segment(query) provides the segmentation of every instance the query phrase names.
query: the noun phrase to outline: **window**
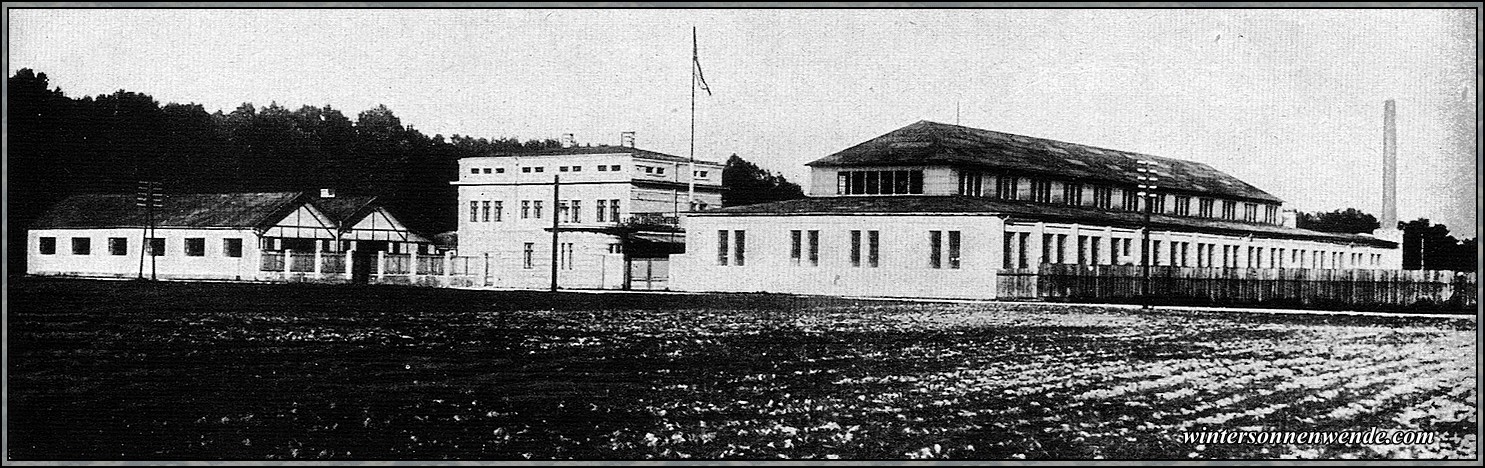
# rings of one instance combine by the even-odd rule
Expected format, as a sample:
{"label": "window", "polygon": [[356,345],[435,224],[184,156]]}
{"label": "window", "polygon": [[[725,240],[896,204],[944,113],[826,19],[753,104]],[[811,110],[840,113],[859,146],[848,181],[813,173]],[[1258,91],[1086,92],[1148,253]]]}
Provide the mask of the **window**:
{"label": "window", "polygon": [[494,222],[501,222],[503,219],[502,211],[503,211],[503,201],[493,201]]}
{"label": "window", "polygon": [[[961,231],[947,231],[948,243],[948,264],[950,269],[959,269],[961,264],[960,254],[961,236]],[[1021,262],[1024,269],[1026,261],[1024,251],[1027,235],[1023,233],[1020,237],[1021,239],[1022,255]]]}
{"label": "window", "polygon": [[1251,203],[1244,203],[1244,215],[1243,220],[1249,222],[1257,222],[1257,204]]}
{"label": "window", "polygon": [[618,199],[612,199],[609,204],[610,206],[610,221],[615,222],[620,222],[620,205]]}
{"label": "window", "polygon": [[647,166],[641,166],[646,174],[653,174],[655,169],[653,167]]}
{"label": "window", "polygon": [[1153,213],[1162,214],[1166,212],[1165,202],[1167,198],[1163,195],[1159,194],[1155,194],[1151,199],[1151,208]]}
{"label": "window", "polygon": [[620,165],[611,165],[610,167],[610,171],[612,171],[616,172],[620,171]]}
{"label": "window", "polygon": [[708,176],[708,171],[698,171],[699,173],[699,178],[707,178]]}
{"label": "window", "polygon": [[607,167],[609,166],[603,165],[598,165],[597,168],[598,171],[602,172],[607,171]]}
{"label": "window", "polygon": [[110,255],[114,255],[119,256],[127,254],[127,238],[118,237],[108,238],[108,246]]}
{"label": "window", "polygon": [[938,269],[942,268],[942,231],[929,231],[929,268]]}
{"label": "window", "polygon": [[1139,211],[1139,204],[1138,202],[1139,198],[1137,192],[1126,189],[1122,191],[1122,209],[1126,211]]}
{"label": "window", "polygon": [[1057,237],[1056,250],[1055,254],[1057,263],[1066,263],[1065,255],[1065,251],[1068,235],[1066,234],[1058,234]]}
{"label": "window", "polygon": [[559,218],[561,222],[569,222],[570,216],[569,203],[566,201],[559,201],[555,215],[555,216]]}
{"label": "window", "polygon": [[734,230],[734,264],[737,266],[745,266],[746,239],[746,231],[742,230]]}
{"label": "window", "polygon": [[73,255],[90,255],[91,249],[91,239],[86,237],[73,237],[71,240],[71,251]]}
{"label": "window", "polygon": [[1179,216],[1190,216],[1190,206],[1191,196],[1175,196],[1175,214]]}
{"label": "window", "polygon": [[534,243],[528,243],[524,243],[523,256],[523,269],[534,269]]}
{"label": "window", "polygon": [[1112,188],[1095,186],[1093,189],[1093,201],[1095,207],[1103,209],[1112,209]]}
{"label": "window", "polygon": [[560,243],[558,253],[559,265],[559,269],[566,270],[573,270],[574,250],[574,244],[570,243]]}
{"label": "window", "polygon": [[540,200],[533,200],[533,217],[539,219],[543,217],[542,211],[543,202]]}
{"label": "window", "polygon": [[477,214],[478,206],[478,201],[469,201],[469,222],[477,222],[478,220]]}
{"label": "window", "polygon": [[486,167],[487,168],[483,168],[483,173],[486,174],[491,174],[492,172],[492,168]]}
{"label": "window", "polygon": [[522,167],[522,172],[524,173],[528,173],[532,172],[532,168],[530,167]]}
{"label": "window", "polygon": [[867,258],[868,266],[874,268],[879,267],[879,250],[880,240],[879,231],[875,230],[867,231],[868,237],[868,253]]}
{"label": "window", "polygon": [[1089,237],[1090,257],[1090,263],[1096,265],[1102,263],[1101,247],[1103,242],[1103,237]]}
{"label": "window", "polygon": [[491,221],[491,201],[483,201],[481,202],[483,213],[483,221],[487,222]]}
{"label": "window", "polygon": [[471,174],[479,174],[479,168],[471,168],[470,171]]}
{"label": "window", "polygon": [[544,172],[544,167],[542,166],[536,166],[532,169],[537,173],[540,173]]}
{"label": "window", "polygon": [[1082,184],[1070,183],[1064,185],[1063,190],[1064,188],[1063,202],[1068,205],[1082,205],[1082,188],[1083,190]]}
{"label": "window", "polygon": [[205,256],[205,238],[186,238],[184,242],[184,254],[187,256]]}
{"label": "window", "polygon": [[[1082,265],[1088,264],[1088,243],[1089,237],[1087,236],[1079,235],[1077,241],[1077,264]],[[1010,261],[1008,257],[1006,261],[1007,265],[1007,268],[1009,268]],[[1007,244],[1007,249],[1009,249],[1010,244],[1008,239]]]}
{"label": "window", "polygon": [[530,217],[530,200],[521,200],[521,218],[526,219]]}
{"label": "window", "polygon": [[790,255],[791,264],[797,266],[801,264],[802,250],[802,240],[803,236],[801,230],[790,230],[790,236],[791,240]]}
{"label": "window", "polygon": [[572,169],[573,172],[581,172],[582,170],[582,166],[573,166]]}
{"label": "window", "polygon": [[1041,240],[1041,257],[1043,263],[1051,263],[1051,259],[1053,258],[1052,249],[1054,246],[1054,235],[1043,233]]}
{"label": "window", "polygon": [[718,237],[717,246],[718,246],[717,255],[717,264],[720,266],[727,266],[729,263],[729,231],[725,230],[717,230]]}
{"label": "window", "polygon": [[1214,200],[1210,199],[1199,199],[1199,212],[1198,216],[1204,218],[1213,218],[1213,210]]}
{"label": "window", "polygon": [[820,231],[816,230],[810,230],[807,235],[808,245],[808,258],[810,266],[819,266],[820,235]]}
{"label": "window", "polygon": [[164,238],[148,238],[148,250],[151,256],[164,256],[166,251],[166,243]]}
{"label": "window", "polygon": [[[612,254],[622,254],[623,252],[622,243],[611,243],[608,247],[608,252]],[[598,167],[603,167],[602,165]]]}
{"label": "window", "polygon": [[837,173],[837,193],[843,195],[883,194],[887,195],[902,194],[923,194],[923,170],[902,170],[900,171],[841,171]]}
{"label": "window", "polygon": [[1277,207],[1272,205],[1266,205],[1265,208],[1264,222],[1270,224],[1277,224]]}
{"label": "window", "polygon": [[581,223],[581,215],[580,200],[571,200],[571,222],[576,223]]}
{"label": "window", "polygon": [[567,166],[560,166],[559,168],[559,172],[568,172],[569,167]]}
{"label": "window", "polygon": [[56,237],[39,237],[39,253],[45,255],[54,255],[56,251]]}
{"label": "window", "polygon": [[1030,183],[1032,201],[1043,203],[1050,203],[1052,199],[1051,181],[1032,179]]}
{"label": "window", "polygon": [[498,174],[503,174],[505,171],[505,169],[503,168],[496,168],[495,171]]}
{"label": "window", "polygon": [[[596,205],[596,221],[601,223],[606,221],[606,210],[607,200],[597,200]],[[599,166],[600,168],[605,166]]]}
{"label": "window", "polygon": [[850,249],[850,263],[852,267],[861,267],[862,239],[862,232],[859,230],[850,230],[850,240],[851,244]]}
{"label": "window", "polygon": [[1236,202],[1224,200],[1222,206],[1222,219],[1235,220],[1236,218]]}
{"label": "window", "polygon": [[239,258],[243,256],[242,250],[243,242],[241,238],[224,238],[222,250],[225,257]]}
{"label": "window", "polygon": [[1007,200],[1013,200],[1017,199],[1018,185],[1018,178],[1011,176],[1002,176],[997,178],[996,198]]}
{"label": "window", "polygon": [[976,171],[959,171],[959,195],[980,196],[984,195],[983,188],[983,184],[984,174]]}
{"label": "window", "polygon": [[666,172],[664,167],[657,167],[656,170],[656,174],[658,175],[662,175]]}

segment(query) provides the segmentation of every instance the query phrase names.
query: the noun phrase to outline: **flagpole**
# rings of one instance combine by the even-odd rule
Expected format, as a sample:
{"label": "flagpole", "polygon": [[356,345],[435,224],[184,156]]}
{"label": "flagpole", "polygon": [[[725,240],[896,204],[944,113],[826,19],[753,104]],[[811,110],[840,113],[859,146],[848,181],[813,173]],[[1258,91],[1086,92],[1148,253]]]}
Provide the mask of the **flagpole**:
{"label": "flagpole", "polygon": [[696,29],[693,25],[693,61],[691,77],[691,129],[689,164],[690,175],[688,178],[688,211],[695,209],[694,192],[694,184],[696,173],[694,153],[695,153],[695,105],[697,72],[697,68],[699,63],[696,34]]}

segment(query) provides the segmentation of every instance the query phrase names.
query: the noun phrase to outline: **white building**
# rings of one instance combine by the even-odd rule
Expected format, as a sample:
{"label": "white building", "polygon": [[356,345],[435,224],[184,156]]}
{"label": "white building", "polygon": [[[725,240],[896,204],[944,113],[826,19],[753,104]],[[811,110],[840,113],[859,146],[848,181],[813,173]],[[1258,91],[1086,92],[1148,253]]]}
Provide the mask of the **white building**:
{"label": "white building", "polygon": [[[493,287],[549,287],[555,260],[559,288],[625,288],[632,258],[662,258],[679,251],[686,235],[677,228],[678,213],[720,207],[722,165],[707,161],[692,162],[687,158],[634,148],[632,144],[623,146],[571,146],[528,153],[462,158],[459,165],[460,176],[452,184],[459,187],[458,255],[487,258]],[[557,223],[557,240],[553,240],[553,220]]]}
{"label": "white building", "polygon": [[[409,230],[371,197],[316,197],[300,192],[177,194],[166,197],[161,206],[148,215],[131,194],[85,194],[72,196],[57,204],[35,222],[28,232],[27,274],[39,275],[179,279],[255,280],[284,279],[287,269],[263,268],[263,257],[288,253],[311,254],[315,266],[307,271],[318,271],[322,254],[365,255],[359,266],[369,270],[376,252],[426,253],[432,242]],[[154,230],[145,232],[146,220],[152,214]]]}
{"label": "white building", "polygon": [[811,198],[687,214],[683,223],[690,235],[685,254],[672,257],[671,289],[690,291],[770,292],[913,297],[996,298],[998,275],[1035,272],[1041,264],[1138,265],[1143,254],[1144,202],[1138,194],[1140,160],[1152,163],[1158,189],[1150,200],[1152,265],[1209,268],[1398,269],[1401,261],[1397,243],[1365,235],[1335,234],[1298,229],[1278,198],[1205,164],[931,122],[921,121],[812,162]]}

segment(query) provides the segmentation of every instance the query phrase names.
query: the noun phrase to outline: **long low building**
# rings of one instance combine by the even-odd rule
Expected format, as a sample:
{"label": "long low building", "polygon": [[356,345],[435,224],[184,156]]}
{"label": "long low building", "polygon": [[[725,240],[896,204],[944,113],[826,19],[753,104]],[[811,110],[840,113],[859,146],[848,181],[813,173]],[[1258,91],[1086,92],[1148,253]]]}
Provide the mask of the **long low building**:
{"label": "long low building", "polygon": [[[689,236],[685,254],[672,256],[671,289],[690,291],[771,292],[916,297],[997,298],[997,275],[1033,273],[1043,264],[1139,265],[1147,249],[1151,265],[1199,268],[1399,269],[1398,242],[1366,235],[1326,233],[1296,228],[1278,198],[1205,164],[924,121],[897,130],[813,162],[811,198],[690,213],[683,220]],[[1154,175],[1154,196],[1140,196],[1143,174]],[[1144,242],[1144,227],[1150,228],[1148,249]]]}
{"label": "long low building", "polygon": [[166,197],[152,213],[137,205],[134,195],[112,194],[81,194],[68,197],[44,213],[28,230],[27,274],[102,277],[153,277],[167,279],[263,280],[284,279],[284,267],[264,269],[264,256],[282,257],[286,252],[313,253],[314,260],[325,254],[362,255],[360,279],[368,277],[376,251],[397,254],[429,253],[432,242],[407,228],[372,197],[335,197],[327,192],[318,197],[306,192],[252,193],[177,194]]}

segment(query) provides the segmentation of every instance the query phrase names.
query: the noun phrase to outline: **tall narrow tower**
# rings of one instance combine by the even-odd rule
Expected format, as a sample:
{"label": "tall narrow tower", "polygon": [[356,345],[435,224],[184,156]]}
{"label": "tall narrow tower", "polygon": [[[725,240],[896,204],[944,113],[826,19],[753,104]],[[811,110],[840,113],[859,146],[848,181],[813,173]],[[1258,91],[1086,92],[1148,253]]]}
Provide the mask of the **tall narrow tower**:
{"label": "tall narrow tower", "polygon": [[1397,199],[1396,183],[1397,165],[1396,142],[1396,110],[1394,100],[1389,99],[1385,101],[1384,110],[1383,162],[1382,205],[1380,224],[1380,230],[1385,233],[1396,230],[1398,221],[1397,212]]}

